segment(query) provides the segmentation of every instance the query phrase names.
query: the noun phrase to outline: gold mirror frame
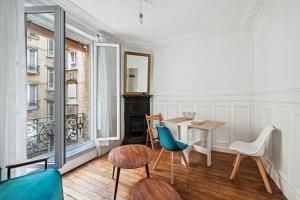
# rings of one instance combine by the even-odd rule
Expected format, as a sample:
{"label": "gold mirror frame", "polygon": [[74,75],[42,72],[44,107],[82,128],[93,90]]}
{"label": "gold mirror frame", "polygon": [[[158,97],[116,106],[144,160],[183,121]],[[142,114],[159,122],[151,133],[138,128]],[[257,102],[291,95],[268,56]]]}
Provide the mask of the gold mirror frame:
{"label": "gold mirror frame", "polygon": [[[125,51],[124,54],[124,94],[129,95],[149,95],[150,91],[150,82],[151,64],[151,54],[142,53],[134,52]],[[128,55],[143,56],[148,58],[148,65],[147,88],[147,92],[128,92],[127,89],[127,77],[128,73],[127,58]]]}

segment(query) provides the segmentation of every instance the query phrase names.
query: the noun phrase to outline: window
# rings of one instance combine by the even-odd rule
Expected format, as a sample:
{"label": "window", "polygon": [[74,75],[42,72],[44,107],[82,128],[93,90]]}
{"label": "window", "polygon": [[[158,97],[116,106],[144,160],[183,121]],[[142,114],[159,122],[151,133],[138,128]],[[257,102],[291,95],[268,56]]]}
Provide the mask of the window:
{"label": "window", "polygon": [[70,104],[76,104],[77,102],[77,85],[75,84],[68,84],[67,87],[67,103]]}
{"label": "window", "polygon": [[54,69],[48,69],[48,89],[50,90],[54,90]]}
{"label": "window", "polygon": [[48,118],[49,116],[51,120],[53,120],[54,114],[54,103],[52,102],[48,102]]}
{"label": "window", "polygon": [[68,69],[76,68],[76,58],[77,56],[75,51],[69,51],[68,54],[68,67],[67,65]]}
{"label": "window", "polygon": [[29,48],[27,50],[27,72],[32,73],[38,73],[38,62],[37,64],[38,60],[37,58],[38,56],[38,51],[37,49]]}
{"label": "window", "polygon": [[54,41],[52,39],[48,39],[48,52],[47,50],[48,54],[48,57],[54,57]]}
{"label": "window", "polygon": [[38,107],[37,92],[38,85],[36,84],[29,84],[27,89],[28,107],[31,108],[36,108]]}

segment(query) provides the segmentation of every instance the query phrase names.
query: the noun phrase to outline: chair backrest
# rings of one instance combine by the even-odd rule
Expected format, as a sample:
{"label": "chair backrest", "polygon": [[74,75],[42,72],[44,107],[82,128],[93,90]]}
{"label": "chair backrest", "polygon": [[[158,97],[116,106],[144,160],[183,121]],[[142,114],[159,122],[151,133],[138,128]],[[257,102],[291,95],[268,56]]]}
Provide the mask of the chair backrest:
{"label": "chair backrest", "polygon": [[177,147],[176,141],[173,136],[171,132],[168,127],[161,126],[157,126],[158,136],[159,134],[160,145],[166,149],[170,151],[177,151],[178,149],[178,145]]}
{"label": "chair backrest", "polygon": [[[153,135],[153,131],[152,133],[153,128],[156,128],[157,125],[159,126],[163,126],[164,125],[163,118],[162,114],[160,113],[156,115],[147,115],[146,113],[145,117],[147,122],[147,132],[148,132]],[[159,124],[155,124],[154,125],[154,121],[156,121],[157,119],[158,123]]]}
{"label": "chair backrest", "polygon": [[257,154],[262,155],[264,152],[264,145],[266,141],[275,128],[274,126],[270,125],[264,128],[264,129],[258,137],[252,144],[254,144],[258,149]]}

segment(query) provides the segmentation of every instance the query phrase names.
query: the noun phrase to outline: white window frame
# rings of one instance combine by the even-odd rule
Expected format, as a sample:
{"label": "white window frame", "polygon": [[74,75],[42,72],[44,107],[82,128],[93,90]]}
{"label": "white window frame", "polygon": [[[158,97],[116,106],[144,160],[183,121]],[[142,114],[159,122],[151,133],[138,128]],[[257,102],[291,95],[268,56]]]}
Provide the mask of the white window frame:
{"label": "white window frame", "polygon": [[[55,113],[54,110],[54,102],[50,101],[48,101],[47,104],[47,115],[52,118],[54,118]],[[52,113],[53,111],[52,116],[50,112],[51,108],[51,103],[52,105]]]}
{"label": "white window frame", "polygon": [[[67,59],[68,66],[67,64],[68,69],[72,69],[77,68],[77,64],[76,66],[77,60],[77,52],[75,50],[72,50],[68,51],[68,61]],[[74,60],[72,60],[72,54],[74,54]]]}
{"label": "white window frame", "polygon": [[[67,104],[77,104],[77,84],[75,83],[70,83],[72,84],[67,84]],[[75,89],[74,91],[76,92],[74,93],[75,95],[74,97],[70,97],[69,94],[69,87],[73,86]]]}
{"label": "white window frame", "polygon": [[[105,141],[120,140],[121,138],[121,105],[121,65],[120,60],[121,62],[120,56],[121,54],[120,49],[120,45],[118,44],[106,43],[94,43],[93,55],[93,63],[91,71],[92,76],[91,83],[93,87],[91,88],[92,90],[91,107],[92,115],[91,126],[92,131],[95,135],[94,136],[96,141]],[[116,55],[117,61],[117,75],[116,73],[117,79],[117,92],[116,96],[117,100],[117,135],[114,137],[108,137],[98,138],[97,135],[97,85],[97,48],[100,47],[114,47],[116,48],[117,56]]]}
{"label": "white window frame", "polygon": [[[28,84],[27,87],[27,105],[29,109],[38,108],[38,84]],[[31,106],[30,104],[31,100],[31,88],[29,87],[33,87],[32,86],[36,87],[34,89],[35,96],[34,94],[35,100],[34,98],[35,105]]]}
{"label": "white window frame", "polygon": [[[37,48],[27,47],[27,72],[32,73],[38,73],[38,50]],[[31,64],[29,61],[30,61],[30,51],[34,51],[35,52],[34,54],[35,58],[34,56],[34,61],[33,65],[35,68],[35,70],[30,70],[29,67]]]}
{"label": "white window frame", "polygon": [[[52,58],[53,56],[54,58],[54,52],[55,46],[54,48],[55,43],[54,45],[54,40],[52,39],[48,39],[47,44],[47,56]],[[52,41],[53,49],[50,49],[50,44]]]}
{"label": "white window frame", "polygon": [[[48,68],[48,85],[47,83],[48,87],[48,90],[54,90],[55,82],[55,73],[54,68]],[[50,82],[51,78],[50,80],[50,75],[52,72],[53,76],[52,74],[53,78],[53,83]]]}

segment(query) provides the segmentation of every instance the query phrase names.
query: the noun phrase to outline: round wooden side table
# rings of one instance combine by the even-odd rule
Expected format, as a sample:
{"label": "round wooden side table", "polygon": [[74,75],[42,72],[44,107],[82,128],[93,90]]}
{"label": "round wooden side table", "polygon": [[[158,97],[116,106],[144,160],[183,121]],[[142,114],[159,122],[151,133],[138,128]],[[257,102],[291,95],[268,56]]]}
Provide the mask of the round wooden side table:
{"label": "round wooden side table", "polygon": [[181,200],[181,198],[177,191],[170,185],[167,183],[159,179],[155,178],[144,178],[134,185],[132,196],[132,200],[152,200],[156,199],[163,200]]}
{"label": "round wooden side table", "polygon": [[113,165],[114,167],[113,171],[115,171],[115,167],[117,167],[117,173],[115,186],[114,199],[116,199],[117,192],[120,173],[121,168],[126,169],[133,169],[145,166],[147,175],[147,177],[150,177],[149,171],[148,164],[151,160],[153,156],[153,154],[152,150],[148,147],[144,145],[139,145],[133,144],[135,145],[128,145],[120,146],[115,148],[109,153],[108,158],[109,163]]}

